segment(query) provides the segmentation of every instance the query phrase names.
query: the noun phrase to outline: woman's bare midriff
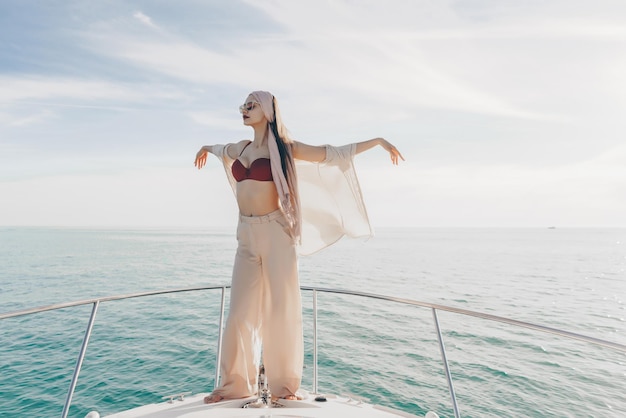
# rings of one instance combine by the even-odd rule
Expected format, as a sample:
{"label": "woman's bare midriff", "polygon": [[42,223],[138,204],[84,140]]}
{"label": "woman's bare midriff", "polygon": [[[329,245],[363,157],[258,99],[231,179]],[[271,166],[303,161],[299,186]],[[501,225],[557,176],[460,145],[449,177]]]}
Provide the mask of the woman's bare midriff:
{"label": "woman's bare midriff", "polygon": [[245,216],[261,216],[273,212],[279,208],[278,195],[274,182],[269,181],[243,180],[237,184],[237,201],[240,213]]}

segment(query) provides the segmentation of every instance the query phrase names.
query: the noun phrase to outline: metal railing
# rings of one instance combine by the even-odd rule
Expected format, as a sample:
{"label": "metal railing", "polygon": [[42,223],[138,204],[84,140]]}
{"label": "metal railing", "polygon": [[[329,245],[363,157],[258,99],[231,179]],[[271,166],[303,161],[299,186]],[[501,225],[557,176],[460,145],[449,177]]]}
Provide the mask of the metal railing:
{"label": "metal railing", "polygon": [[[323,288],[302,286],[301,290],[313,292],[313,393],[317,393],[318,366],[317,361],[317,320],[318,316],[317,301],[318,292],[357,296],[431,309],[443,364],[455,417],[459,418],[460,414],[455,394],[444,343],[436,311],[444,311],[525,328],[606,347],[626,353],[626,345],[608,341],[554,328],[483,313],[448,306],[377,294],[338,289]],[[198,291],[221,289],[221,298],[216,367],[215,387],[219,386],[219,366],[221,359],[222,336],[225,307],[225,292],[230,286],[215,286],[180,288],[119,295],[44,306],[0,314],[0,320],[66,308],[88,305],[93,305],[76,364],[62,413],[63,418],[67,417],[73,396],[92,331],[99,305],[104,302],[108,302],[149,296]]]}

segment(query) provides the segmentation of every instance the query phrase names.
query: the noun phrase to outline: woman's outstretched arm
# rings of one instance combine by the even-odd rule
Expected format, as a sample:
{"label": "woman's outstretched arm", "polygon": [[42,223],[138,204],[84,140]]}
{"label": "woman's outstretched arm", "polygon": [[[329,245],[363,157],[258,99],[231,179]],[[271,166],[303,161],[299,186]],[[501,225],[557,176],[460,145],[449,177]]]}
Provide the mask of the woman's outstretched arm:
{"label": "woman's outstretched arm", "polygon": [[[195,160],[194,165],[199,169],[203,168],[206,164],[208,153],[214,153],[214,145],[205,145],[197,152]],[[243,148],[249,141],[247,140],[243,140],[238,143],[234,144],[226,144],[226,152],[231,159],[235,159],[239,154]]]}
{"label": "woman's outstretched arm", "polygon": [[[294,158],[314,162],[320,162],[325,160],[326,156],[326,150],[325,146],[312,146],[294,140],[293,147]],[[356,154],[358,154],[379,145],[385,149],[389,153],[393,164],[397,165],[400,157],[404,162],[404,158],[400,153],[393,145],[383,138],[375,138],[365,141],[356,143]]]}

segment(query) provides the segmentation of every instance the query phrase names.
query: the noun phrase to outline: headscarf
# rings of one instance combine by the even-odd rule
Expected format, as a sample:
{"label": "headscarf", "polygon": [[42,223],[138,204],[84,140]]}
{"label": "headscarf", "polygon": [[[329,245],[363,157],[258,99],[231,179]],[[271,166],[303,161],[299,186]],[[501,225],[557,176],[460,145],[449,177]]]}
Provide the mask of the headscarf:
{"label": "headscarf", "polygon": [[[268,126],[268,145],[270,157],[270,164],[273,178],[279,197],[279,201],[281,209],[289,224],[290,234],[296,244],[300,244],[301,232],[301,217],[300,206],[295,165],[291,144],[294,142],[289,138],[287,130],[282,121],[276,99],[272,94],[266,91],[255,91],[250,94],[259,103],[266,118],[271,124],[275,122],[276,130],[278,134],[279,138],[276,137],[271,126]],[[281,158],[277,141],[281,141],[284,145],[285,150],[284,161]]]}

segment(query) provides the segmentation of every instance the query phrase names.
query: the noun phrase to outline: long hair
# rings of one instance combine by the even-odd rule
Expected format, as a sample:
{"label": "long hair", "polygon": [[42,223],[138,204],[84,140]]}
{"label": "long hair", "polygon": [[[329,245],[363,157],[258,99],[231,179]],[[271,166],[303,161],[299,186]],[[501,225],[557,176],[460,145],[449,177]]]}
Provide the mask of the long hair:
{"label": "long hair", "polygon": [[270,153],[270,159],[273,177],[279,196],[281,208],[289,223],[291,235],[296,243],[300,243],[301,227],[301,220],[300,205],[295,166],[292,149],[293,141],[283,123],[276,98],[271,93],[264,91],[256,91],[251,94],[260,104],[269,125],[268,134],[268,146]]}

